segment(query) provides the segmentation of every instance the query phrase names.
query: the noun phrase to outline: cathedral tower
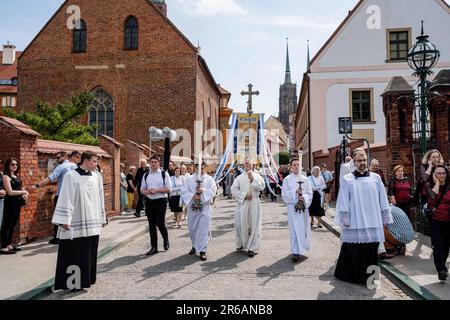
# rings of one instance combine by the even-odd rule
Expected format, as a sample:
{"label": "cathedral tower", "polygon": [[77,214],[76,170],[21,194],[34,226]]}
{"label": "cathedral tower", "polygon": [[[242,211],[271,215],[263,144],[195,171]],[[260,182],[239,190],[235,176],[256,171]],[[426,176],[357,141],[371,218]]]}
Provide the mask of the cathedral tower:
{"label": "cathedral tower", "polygon": [[280,86],[279,105],[279,119],[282,124],[287,128],[289,127],[289,115],[296,111],[297,105],[297,88],[296,83],[292,83],[291,76],[289,57],[289,48],[287,43],[286,64],[285,79],[284,84]]}

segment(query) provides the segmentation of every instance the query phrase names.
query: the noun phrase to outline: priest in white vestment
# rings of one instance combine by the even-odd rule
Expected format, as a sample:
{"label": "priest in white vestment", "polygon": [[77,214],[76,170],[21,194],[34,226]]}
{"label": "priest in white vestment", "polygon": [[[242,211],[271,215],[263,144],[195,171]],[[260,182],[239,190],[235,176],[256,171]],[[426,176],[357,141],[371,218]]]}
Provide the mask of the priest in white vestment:
{"label": "priest in white vestment", "polygon": [[249,257],[254,257],[258,252],[260,247],[262,223],[261,206],[259,195],[265,188],[265,184],[264,180],[257,172],[253,170],[251,162],[249,160],[245,160],[244,165],[244,172],[237,177],[232,185],[231,192],[233,196],[238,202],[235,212],[235,214],[236,247],[238,251],[245,250]]}
{"label": "priest in white vestment", "polygon": [[[292,258],[293,263],[300,261],[301,256],[305,256],[306,252],[310,250],[311,240],[311,227],[309,221],[309,215],[308,208],[311,204],[313,196],[311,185],[308,178],[304,176],[300,171],[300,160],[295,158],[291,160],[290,165],[292,172],[283,180],[282,189],[282,196],[283,200],[287,206],[288,220]],[[296,206],[299,202],[299,200],[303,201],[305,211],[296,209]],[[300,190],[300,182],[302,182]]]}
{"label": "priest in white vestment", "polygon": [[[202,163],[201,174],[199,176],[199,170],[194,174],[188,177],[187,178],[181,192],[182,201],[187,205],[188,223],[189,232],[192,244],[192,250],[188,253],[192,255],[198,253],[199,253],[201,261],[207,260],[206,253],[209,241],[209,235],[211,227],[211,206],[217,191],[217,186],[213,178],[205,173],[206,163]],[[200,187],[198,182],[198,181],[200,181]]]}
{"label": "priest in white vestment", "polygon": [[89,151],[83,153],[81,157],[81,164],[76,168],[65,175],[53,218],[52,223],[59,226],[57,236],[59,243],[55,281],[55,291],[59,289],[77,291],[87,288],[96,283],[97,260],[99,237],[106,222],[104,199],[103,180],[101,174],[96,171],[99,156]]}
{"label": "priest in white vestment", "polygon": [[389,224],[393,221],[385,188],[379,175],[368,171],[366,154],[363,150],[354,152],[353,159],[356,170],[352,173],[346,175],[342,178],[336,207],[335,224],[341,226],[341,239],[342,245],[340,255],[336,266],[335,277],[343,281],[365,284],[373,272],[368,272],[368,266],[378,266],[378,250],[379,244],[384,242],[384,225]]}

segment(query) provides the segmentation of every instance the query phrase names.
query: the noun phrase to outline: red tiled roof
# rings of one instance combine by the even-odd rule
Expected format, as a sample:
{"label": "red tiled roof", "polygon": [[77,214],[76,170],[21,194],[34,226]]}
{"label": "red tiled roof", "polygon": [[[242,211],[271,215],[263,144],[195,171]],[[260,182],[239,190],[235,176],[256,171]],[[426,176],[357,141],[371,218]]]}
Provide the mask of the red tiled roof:
{"label": "red tiled roof", "polygon": [[17,62],[22,52],[17,52],[16,50],[16,58],[14,64],[10,65],[5,65],[1,64],[3,53],[3,51],[0,51],[0,79],[3,79],[8,80],[17,77]]}
{"label": "red tiled roof", "polygon": [[97,153],[100,157],[109,158],[113,157],[98,146],[93,146],[76,144],[57,141],[53,141],[38,139],[37,142],[38,152],[46,154],[55,154],[61,151],[71,152],[75,150],[82,152],[87,151],[91,151]]}
{"label": "red tiled roof", "polygon": [[40,134],[30,128],[30,127],[23,123],[15,119],[10,118],[2,116],[0,116],[0,123],[4,123],[8,126],[20,131],[25,134],[29,135],[40,136]]}
{"label": "red tiled roof", "polygon": [[99,136],[111,142],[116,146],[120,148],[123,147],[124,147],[123,144],[120,143],[116,140],[106,135],[101,135]]}
{"label": "red tiled roof", "polygon": [[128,143],[132,145],[137,148],[142,149],[144,149],[144,147],[135,142],[131,140],[126,140],[126,143]]}

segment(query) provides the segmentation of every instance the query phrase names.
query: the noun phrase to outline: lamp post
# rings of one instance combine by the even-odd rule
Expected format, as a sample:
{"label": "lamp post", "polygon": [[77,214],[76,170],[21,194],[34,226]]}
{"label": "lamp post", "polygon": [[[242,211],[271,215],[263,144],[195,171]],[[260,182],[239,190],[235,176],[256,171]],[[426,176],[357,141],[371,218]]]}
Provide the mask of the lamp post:
{"label": "lamp post", "polygon": [[165,142],[164,157],[164,169],[167,170],[168,168],[168,164],[170,160],[170,142],[172,142],[176,140],[177,136],[176,132],[173,130],[167,127],[163,128],[164,129],[159,129],[153,126],[149,128],[149,131],[150,152],[151,154],[152,146],[152,141],[159,141],[164,140]]}
{"label": "lamp post", "polygon": [[415,99],[418,105],[420,112],[420,145],[422,156],[427,150],[427,129],[428,107],[428,103],[430,99],[428,91],[429,89],[429,83],[427,80],[427,76],[433,74],[432,68],[437,64],[440,54],[435,45],[428,41],[429,36],[424,34],[423,21],[422,22],[421,35],[417,37],[417,42],[410,48],[407,56],[407,60],[410,68],[414,70],[413,76],[420,78],[419,88],[419,92]]}

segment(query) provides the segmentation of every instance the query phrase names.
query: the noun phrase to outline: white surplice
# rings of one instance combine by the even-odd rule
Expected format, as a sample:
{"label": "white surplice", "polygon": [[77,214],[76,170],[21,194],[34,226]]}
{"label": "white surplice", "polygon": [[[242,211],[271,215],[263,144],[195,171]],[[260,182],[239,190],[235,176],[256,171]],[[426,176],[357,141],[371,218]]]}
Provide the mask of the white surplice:
{"label": "white surplice", "polygon": [[383,225],[392,223],[392,216],[390,212],[388,198],[383,184],[379,175],[371,172],[369,176],[356,178],[354,174],[350,173],[342,178],[336,206],[336,215],[333,222],[341,227],[341,241],[345,243],[360,243],[385,242]]}
{"label": "white surplice", "polygon": [[[288,218],[288,222],[290,233],[291,253],[295,255],[305,255],[306,252],[310,250],[311,242],[311,229],[309,221],[310,220],[308,208],[311,204],[313,196],[311,185],[309,179],[302,175],[295,175],[291,174],[285,178],[282,185],[282,196],[283,200],[287,206]],[[303,183],[302,186],[302,193],[305,200],[305,205],[306,209],[305,212],[296,212],[295,207],[298,201],[298,196],[297,191],[299,187],[300,178]]]}
{"label": "white surplice", "polygon": [[[253,182],[250,183],[247,172],[243,172],[236,178],[231,188],[231,193],[238,202],[235,212],[236,248],[242,248],[247,251],[257,252],[260,247],[261,234],[262,224],[261,205],[259,197],[261,191],[265,190],[265,183],[263,178],[255,171],[253,171]],[[249,200],[245,199],[248,193],[251,193],[253,199]]]}
{"label": "white surplice", "polygon": [[106,223],[106,214],[104,202],[104,193],[102,176],[97,172],[93,171],[88,175],[80,175],[77,170],[72,170],[65,175],[53,217],[52,223],[58,225],[66,225],[70,226],[70,230],[59,228],[57,237],[62,240],[72,239],[76,238],[96,236],[102,234],[102,228]]}
{"label": "white surplice", "polygon": [[209,233],[211,226],[211,205],[217,191],[217,186],[214,180],[211,176],[205,174],[200,179],[202,182],[201,186],[204,190],[201,195],[201,199],[203,206],[201,211],[192,211],[192,204],[193,198],[196,193],[198,175],[194,174],[186,178],[185,182],[182,188],[181,195],[182,201],[187,205],[188,219],[188,228],[193,248],[195,248],[196,252],[206,252],[209,240]]}

